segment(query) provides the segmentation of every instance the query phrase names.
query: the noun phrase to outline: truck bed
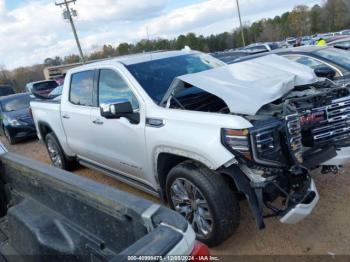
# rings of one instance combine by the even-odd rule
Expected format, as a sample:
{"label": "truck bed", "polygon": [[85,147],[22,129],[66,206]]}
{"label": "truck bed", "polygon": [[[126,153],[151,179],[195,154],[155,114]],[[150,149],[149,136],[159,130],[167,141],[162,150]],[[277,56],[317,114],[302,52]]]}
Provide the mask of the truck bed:
{"label": "truck bed", "polygon": [[[65,137],[65,135],[62,124],[61,119],[61,114],[60,110],[61,106],[60,101],[52,100],[41,100],[37,99],[33,101],[31,101],[30,105],[34,120],[35,120],[35,125],[38,126],[38,122],[37,119],[40,119],[40,121],[45,121],[47,125],[48,125],[52,128],[51,129],[55,130],[57,136],[60,136]],[[40,132],[38,132],[38,135],[40,139],[44,139],[44,137],[41,137]]]}
{"label": "truck bed", "polygon": [[195,235],[188,223],[178,214],[166,208],[79,176],[33,161],[12,153],[6,153],[0,156],[1,170],[0,196],[2,211],[0,222],[0,253],[10,261],[33,261],[62,260],[63,256],[73,261],[84,261],[88,258],[94,261],[127,261],[127,255],[149,255],[190,254],[193,247]]}

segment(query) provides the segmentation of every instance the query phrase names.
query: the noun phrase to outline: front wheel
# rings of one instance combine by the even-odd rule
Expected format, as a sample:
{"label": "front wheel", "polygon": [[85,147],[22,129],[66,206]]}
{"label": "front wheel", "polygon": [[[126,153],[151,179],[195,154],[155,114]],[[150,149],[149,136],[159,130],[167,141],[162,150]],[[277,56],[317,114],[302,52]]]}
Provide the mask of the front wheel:
{"label": "front wheel", "polygon": [[191,161],[187,161],[174,167],[169,173],[166,184],[166,192],[170,207],[185,217],[192,226],[197,235],[197,239],[210,246],[218,245],[232,235],[239,225],[240,217],[240,208],[235,194],[226,181],[222,176],[211,171],[200,164]]}
{"label": "front wheel", "polygon": [[10,133],[6,127],[4,127],[3,130],[4,130],[4,134],[7,140],[10,145],[14,145],[16,142],[16,140],[12,137]]}

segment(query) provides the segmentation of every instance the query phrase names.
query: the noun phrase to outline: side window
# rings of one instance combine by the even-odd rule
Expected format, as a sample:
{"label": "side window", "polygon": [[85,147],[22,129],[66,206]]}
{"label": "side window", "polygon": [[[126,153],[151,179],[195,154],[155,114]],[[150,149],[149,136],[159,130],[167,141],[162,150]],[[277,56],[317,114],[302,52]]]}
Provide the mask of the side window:
{"label": "side window", "polygon": [[[330,67],[330,66],[319,61],[310,57],[304,56],[284,56],[287,58],[290,60],[291,60],[309,67],[313,69],[316,69],[320,67],[328,67],[333,70],[335,70],[334,69]],[[336,72],[336,76],[340,76],[338,72]]]}
{"label": "side window", "polygon": [[99,105],[104,103],[118,99],[126,99],[130,101],[134,110],[140,107],[134,94],[128,85],[118,73],[113,70],[109,69],[103,69],[100,71],[99,84]]}
{"label": "side window", "polygon": [[314,69],[318,67],[323,66],[323,63],[320,62],[316,60],[309,57],[303,57],[305,56],[301,57],[297,59],[296,58],[296,62],[298,62],[299,63],[307,66]]}
{"label": "side window", "polygon": [[332,45],[332,46],[344,49],[350,49],[350,40],[348,41],[338,42],[330,45]]}
{"label": "side window", "polygon": [[76,104],[74,105],[88,106],[92,106],[93,104],[93,99],[92,101],[93,93],[93,84],[94,72],[90,70],[91,71],[86,71],[73,74],[71,78],[70,93],[69,99],[71,103]]}
{"label": "side window", "polygon": [[285,58],[289,58],[288,59],[293,61],[304,65],[314,69],[318,67],[323,65],[324,64],[310,57],[302,56],[285,56]]}

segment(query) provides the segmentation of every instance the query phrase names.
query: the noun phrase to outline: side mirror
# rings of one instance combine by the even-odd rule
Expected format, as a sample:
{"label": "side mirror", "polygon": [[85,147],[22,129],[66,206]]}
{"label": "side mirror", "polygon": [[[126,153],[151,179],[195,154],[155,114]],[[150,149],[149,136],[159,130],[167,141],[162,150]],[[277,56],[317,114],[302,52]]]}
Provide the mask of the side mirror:
{"label": "side mirror", "polygon": [[315,74],[319,77],[325,77],[323,78],[333,79],[335,77],[336,73],[336,71],[331,68],[327,66],[321,66],[319,67],[314,70]]}
{"label": "side mirror", "polygon": [[140,119],[139,113],[134,111],[132,107],[132,104],[126,99],[120,99],[116,100],[108,101],[100,105],[100,108],[101,116],[107,119],[118,119],[122,117],[128,118],[130,122],[134,124],[139,123]]}
{"label": "side mirror", "polygon": [[344,50],[350,50],[350,44],[346,45],[342,45],[338,44],[340,45],[334,45],[334,48],[336,48]]}

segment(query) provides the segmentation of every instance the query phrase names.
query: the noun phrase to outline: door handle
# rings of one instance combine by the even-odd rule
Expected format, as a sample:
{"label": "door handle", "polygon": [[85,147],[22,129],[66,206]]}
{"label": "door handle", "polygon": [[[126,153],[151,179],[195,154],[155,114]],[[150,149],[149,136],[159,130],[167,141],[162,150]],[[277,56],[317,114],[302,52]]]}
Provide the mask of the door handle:
{"label": "door handle", "polygon": [[97,119],[93,121],[93,123],[99,125],[103,125],[104,122],[102,120],[98,119]]}
{"label": "door handle", "polygon": [[70,116],[68,115],[63,115],[62,118],[66,119],[70,119]]}

